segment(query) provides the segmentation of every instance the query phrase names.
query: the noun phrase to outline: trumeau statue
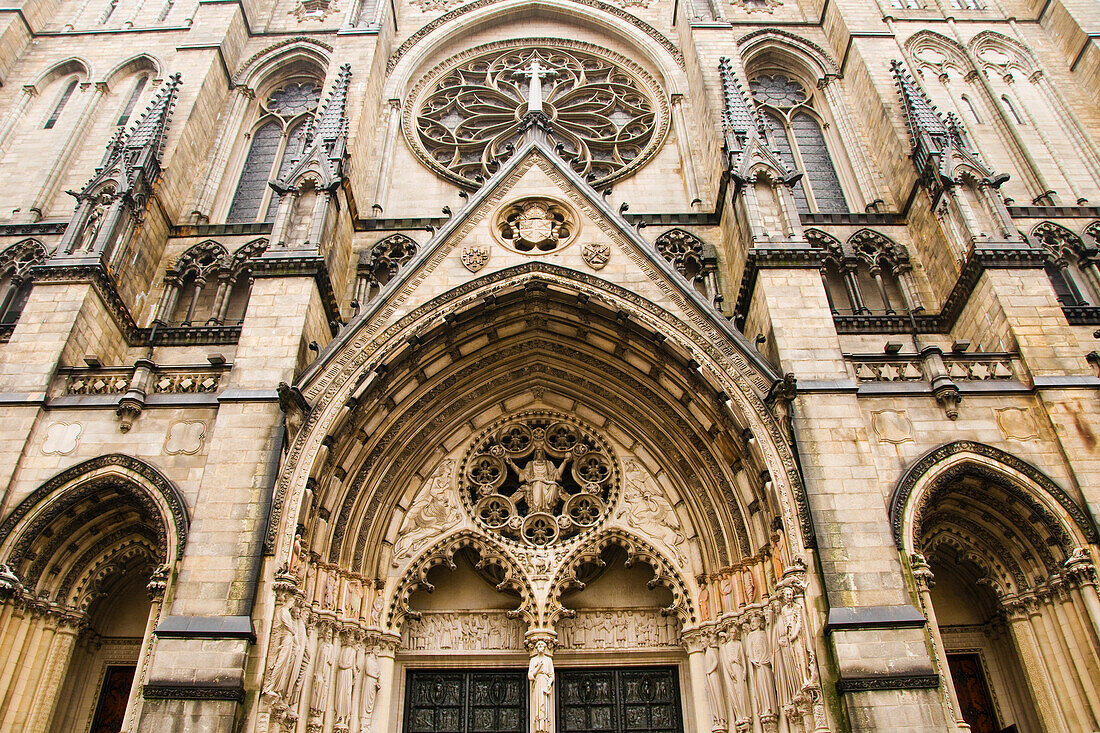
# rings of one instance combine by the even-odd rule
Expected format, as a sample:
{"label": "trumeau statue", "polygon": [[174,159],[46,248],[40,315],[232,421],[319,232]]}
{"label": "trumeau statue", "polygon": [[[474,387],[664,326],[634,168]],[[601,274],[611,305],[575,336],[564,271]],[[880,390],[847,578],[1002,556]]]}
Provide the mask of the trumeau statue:
{"label": "trumeau statue", "polygon": [[540,641],[536,642],[529,666],[528,676],[531,686],[533,733],[550,733],[552,729],[552,697],[554,681],[554,668],[552,659],[548,653],[546,641]]}
{"label": "trumeau statue", "polygon": [[319,636],[317,658],[313,673],[310,701],[310,711],[313,716],[322,715],[327,707],[328,690],[329,682],[334,661],[334,647],[332,643],[332,632],[326,628]]}

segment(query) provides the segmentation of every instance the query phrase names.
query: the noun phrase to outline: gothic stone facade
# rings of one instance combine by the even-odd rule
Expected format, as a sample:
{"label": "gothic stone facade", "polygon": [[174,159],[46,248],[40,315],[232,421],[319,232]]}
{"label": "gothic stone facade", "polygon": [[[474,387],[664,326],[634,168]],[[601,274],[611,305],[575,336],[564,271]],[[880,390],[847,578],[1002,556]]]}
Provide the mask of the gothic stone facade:
{"label": "gothic stone facade", "polygon": [[255,733],[511,732],[820,733],[827,731],[1094,731],[1100,729],[1100,608],[1096,572],[1100,502],[1100,106],[1100,7],[1076,0],[21,0],[0,11],[0,730],[11,731],[215,731]]}

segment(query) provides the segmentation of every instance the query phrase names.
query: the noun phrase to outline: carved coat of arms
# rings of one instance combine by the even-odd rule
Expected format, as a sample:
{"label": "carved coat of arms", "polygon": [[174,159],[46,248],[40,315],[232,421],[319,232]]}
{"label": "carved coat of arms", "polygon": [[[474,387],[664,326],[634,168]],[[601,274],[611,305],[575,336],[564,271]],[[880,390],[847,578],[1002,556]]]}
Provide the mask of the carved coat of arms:
{"label": "carved coat of arms", "polygon": [[608,263],[611,252],[610,246],[606,243],[595,243],[589,242],[582,245],[582,257],[586,263],[595,270],[600,270]]}
{"label": "carved coat of arms", "polygon": [[574,231],[571,214],[563,207],[549,200],[537,198],[530,198],[518,202],[510,206],[508,210],[501,214],[497,225],[502,239],[521,252],[535,254],[553,251],[566,243]]}
{"label": "carved coat of arms", "polygon": [[468,245],[463,248],[460,257],[463,264],[469,271],[476,272],[483,268],[489,259],[490,253],[490,248],[486,245]]}

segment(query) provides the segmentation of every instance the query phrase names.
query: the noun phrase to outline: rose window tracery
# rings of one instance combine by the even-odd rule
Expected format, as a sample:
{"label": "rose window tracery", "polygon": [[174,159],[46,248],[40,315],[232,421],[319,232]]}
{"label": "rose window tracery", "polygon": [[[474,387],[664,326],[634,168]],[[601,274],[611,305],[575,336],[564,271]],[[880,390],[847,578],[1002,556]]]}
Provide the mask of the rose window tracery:
{"label": "rose window tracery", "polygon": [[500,535],[528,546],[543,547],[596,527],[604,518],[615,496],[619,476],[615,459],[606,443],[590,429],[563,415],[539,412],[510,419],[488,428],[469,448],[462,470],[463,498],[479,524]]}
{"label": "rose window tracery", "polygon": [[667,113],[660,89],[652,78],[629,60],[606,51],[592,52],[583,44],[542,39],[495,46],[493,50],[475,49],[423,80],[411,95],[405,118],[405,134],[418,154],[432,169],[468,188],[476,188],[513,154],[529,124],[532,111],[542,116],[550,142],[576,171],[597,185],[623,177],[644,163],[654,153],[667,125]]}

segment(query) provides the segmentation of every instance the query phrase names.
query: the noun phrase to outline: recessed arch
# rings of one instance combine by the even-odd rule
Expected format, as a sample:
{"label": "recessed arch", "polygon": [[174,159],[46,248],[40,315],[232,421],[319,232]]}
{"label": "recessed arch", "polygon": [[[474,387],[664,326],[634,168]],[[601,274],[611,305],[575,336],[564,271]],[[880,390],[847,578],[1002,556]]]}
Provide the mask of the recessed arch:
{"label": "recessed arch", "polygon": [[145,72],[151,74],[153,83],[158,83],[164,76],[164,67],[161,60],[150,54],[142,53],[121,62],[115,66],[104,75],[103,80],[109,87],[113,87],[116,81],[122,80],[128,76]]}
{"label": "recessed arch", "polygon": [[78,57],[72,57],[53,65],[41,73],[31,82],[31,86],[40,93],[48,86],[59,78],[71,75],[77,76],[79,82],[84,83],[90,81],[92,77],[92,67],[88,61]]}
{"label": "recessed arch", "polygon": [[738,41],[745,70],[773,63],[768,58],[778,56],[789,71],[799,72],[807,83],[814,84],[825,78],[840,76],[839,67],[828,52],[815,43],[790,32],[777,29],[761,29],[742,36]]}
{"label": "recessed arch", "polygon": [[323,80],[330,61],[332,47],[328,44],[309,37],[297,36],[271,45],[257,52],[242,64],[232,78],[232,86],[243,86],[258,91],[263,87],[276,83],[273,79],[284,79],[290,69],[300,69],[316,77],[318,84]]}

